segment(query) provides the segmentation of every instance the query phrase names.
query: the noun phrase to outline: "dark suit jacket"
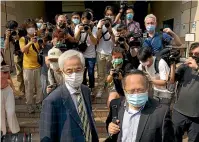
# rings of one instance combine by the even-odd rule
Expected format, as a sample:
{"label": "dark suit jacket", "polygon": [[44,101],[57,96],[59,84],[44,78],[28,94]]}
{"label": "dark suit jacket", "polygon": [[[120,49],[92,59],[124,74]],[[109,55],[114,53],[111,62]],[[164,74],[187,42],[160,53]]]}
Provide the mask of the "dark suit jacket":
{"label": "dark suit jacket", "polygon": [[[141,112],[141,114],[138,127],[136,139],[136,142],[173,142],[174,134],[172,123],[170,116],[170,110],[168,106],[160,104],[155,100],[151,98],[149,98],[149,100]],[[125,97],[123,97],[119,99],[112,100],[110,104],[110,112],[106,122],[108,128],[109,123],[112,121],[112,109],[111,109],[113,105],[117,105],[118,107],[118,118],[120,122],[119,124],[120,128],[120,132],[117,134],[112,136],[112,142],[121,142],[122,140],[122,126],[124,113],[125,109],[124,107]]]}
{"label": "dark suit jacket", "polygon": [[[85,138],[81,121],[74,104],[71,96],[65,84],[63,84],[63,85],[59,87],[50,94],[43,102],[41,115],[40,120],[40,136],[41,142],[84,142]],[[96,129],[94,123],[94,119],[92,116],[92,109],[91,104],[90,93],[89,88],[83,85],[82,84],[81,88],[86,108],[87,108],[87,112],[89,119],[92,137],[92,141],[95,142],[99,142],[98,137]]]}

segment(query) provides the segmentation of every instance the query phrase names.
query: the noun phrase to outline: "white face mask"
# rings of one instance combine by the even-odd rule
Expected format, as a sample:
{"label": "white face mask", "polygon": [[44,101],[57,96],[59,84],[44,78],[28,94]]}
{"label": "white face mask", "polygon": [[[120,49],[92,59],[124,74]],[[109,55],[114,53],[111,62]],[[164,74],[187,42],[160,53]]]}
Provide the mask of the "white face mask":
{"label": "white face mask", "polygon": [[111,19],[112,23],[114,22],[114,16],[105,16]]}
{"label": "white face mask", "polygon": [[73,73],[69,75],[64,74],[64,78],[67,83],[72,87],[75,88],[80,87],[81,83],[82,85],[83,79],[83,72],[78,72],[80,73]]}
{"label": "white face mask", "polygon": [[35,31],[36,31],[35,28],[29,28],[28,27],[27,32],[29,35],[34,35]]}
{"label": "white face mask", "polygon": [[55,71],[57,71],[59,68],[59,66],[57,62],[50,62],[50,68],[54,70]]}

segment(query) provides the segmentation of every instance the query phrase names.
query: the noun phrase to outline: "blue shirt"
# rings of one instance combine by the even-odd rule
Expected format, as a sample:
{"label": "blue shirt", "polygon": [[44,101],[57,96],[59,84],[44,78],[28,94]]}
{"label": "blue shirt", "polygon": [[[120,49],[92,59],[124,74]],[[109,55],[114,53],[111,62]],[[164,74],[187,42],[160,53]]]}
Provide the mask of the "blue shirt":
{"label": "blue shirt", "polygon": [[137,134],[138,127],[141,114],[141,110],[145,107],[140,108],[142,109],[137,110],[133,110],[128,107],[126,107],[124,114],[122,128],[122,142],[135,142]]}
{"label": "blue shirt", "polygon": [[146,38],[143,44],[143,47],[151,47],[152,49],[152,51],[154,55],[160,51],[162,50],[162,41],[165,41],[170,42],[172,39],[172,37],[166,33],[163,33],[162,36],[162,40],[159,33],[154,33],[156,34],[152,37],[148,37],[147,40]]}

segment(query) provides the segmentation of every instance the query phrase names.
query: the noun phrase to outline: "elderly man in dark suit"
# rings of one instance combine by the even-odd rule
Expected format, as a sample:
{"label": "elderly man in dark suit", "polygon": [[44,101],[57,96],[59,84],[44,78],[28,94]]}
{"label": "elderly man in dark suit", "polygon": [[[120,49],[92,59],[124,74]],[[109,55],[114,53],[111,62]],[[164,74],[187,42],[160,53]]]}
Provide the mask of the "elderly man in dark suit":
{"label": "elderly man in dark suit", "polygon": [[123,85],[125,93],[125,97],[118,99],[112,100],[110,106],[110,112],[106,122],[107,122],[107,128],[110,135],[109,141],[116,142],[116,141],[121,142],[173,142],[174,132],[171,119],[169,114],[170,110],[168,106],[159,103],[153,99],[148,97],[148,90],[149,82],[147,78],[143,72],[138,70],[133,70],[123,79]]}
{"label": "elderly man in dark suit", "polygon": [[74,50],[68,50],[60,56],[58,61],[60,69],[63,72],[65,83],[54,90],[43,102],[40,123],[40,136],[41,142],[99,142],[98,137],[92,112],[90,93],[89,87],[82,85],[85,62],[82,53]]}

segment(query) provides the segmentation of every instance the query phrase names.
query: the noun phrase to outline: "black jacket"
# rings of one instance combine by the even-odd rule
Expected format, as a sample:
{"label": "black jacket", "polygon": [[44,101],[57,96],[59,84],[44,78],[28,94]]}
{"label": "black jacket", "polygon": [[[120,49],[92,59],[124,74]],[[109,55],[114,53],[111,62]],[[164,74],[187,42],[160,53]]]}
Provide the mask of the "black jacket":
{"label": "black jacket", "polygon": [[[173,142],[174,132],[170,115],[170,110],[168,106],[161,104],[160,104],[155,100],[151,98],[149,98],[149,100],[141,112],[141,114],[138,127],[136,139],[136,142]],[[123,118],[125,110],[124,104],[125,102],[125,97],[123,97],[119,99],[112,100],[110,104],[110,110],[106,123],[108,128],[109,123],[113,122],[112,121],[112,106],[117,104],[118,108],[118,118],[120,122],[119,124],[120,128],[121,131],[117,134],[112,136],[111,142],[121,142],[122,140],[122,128]]]}

